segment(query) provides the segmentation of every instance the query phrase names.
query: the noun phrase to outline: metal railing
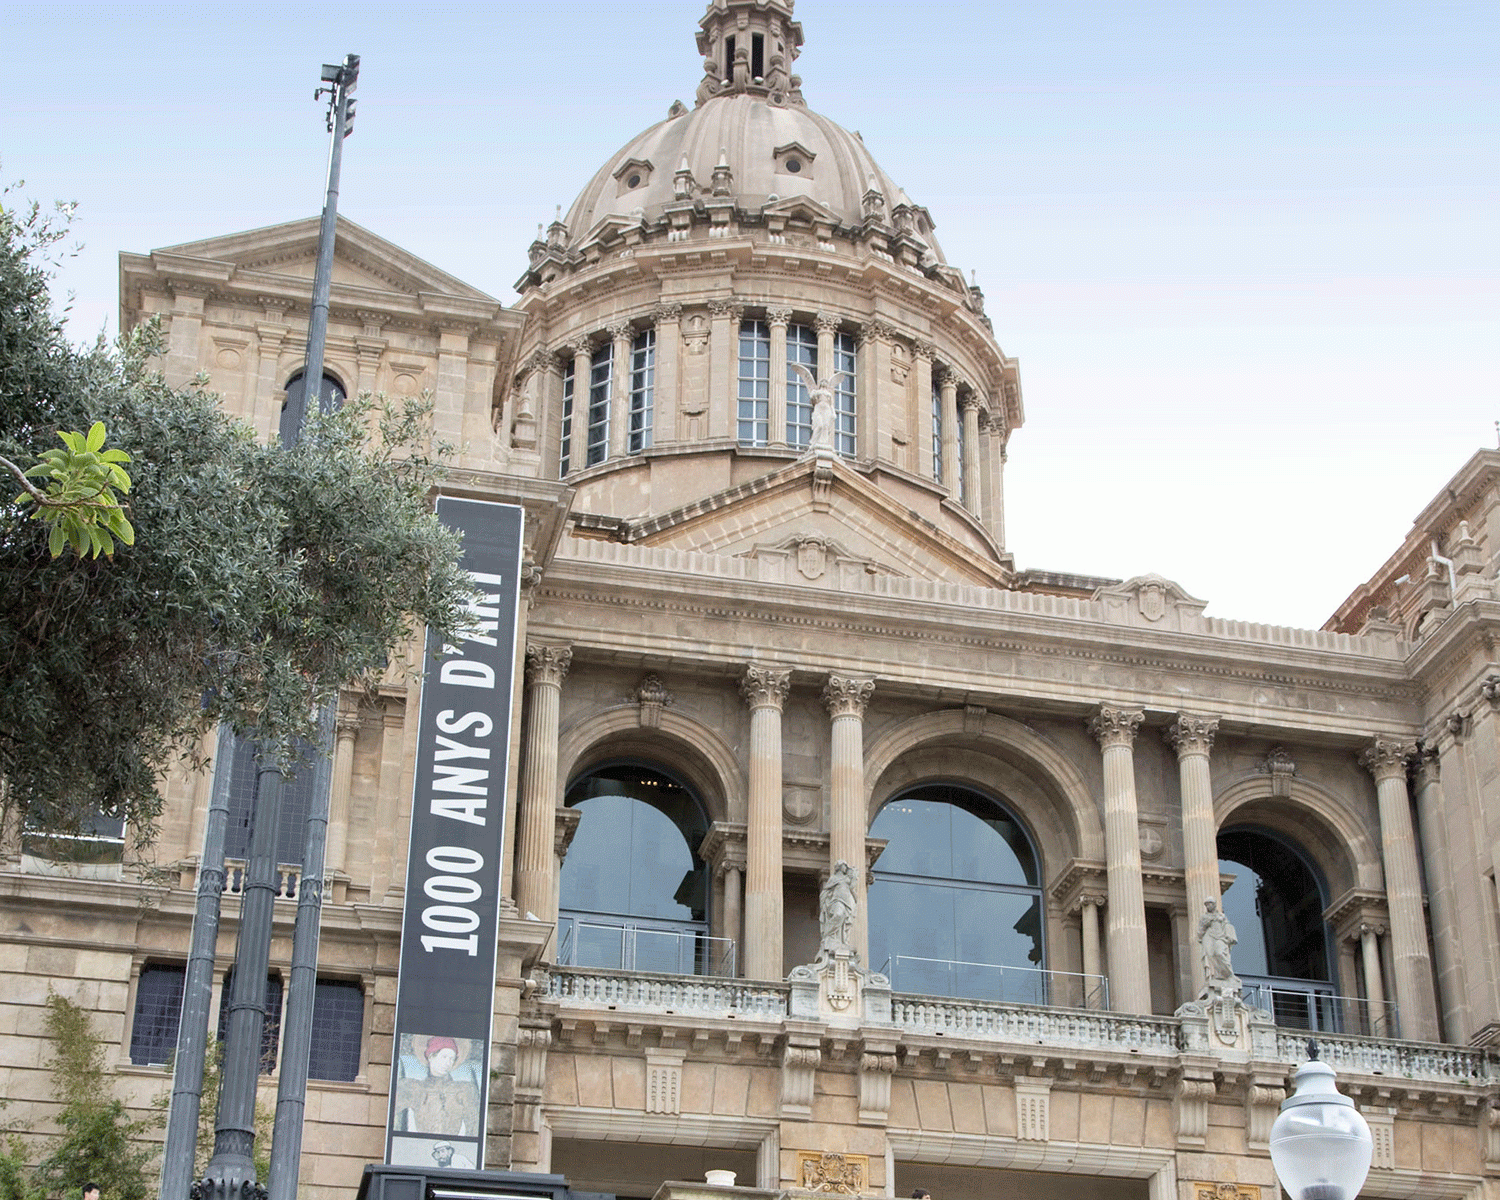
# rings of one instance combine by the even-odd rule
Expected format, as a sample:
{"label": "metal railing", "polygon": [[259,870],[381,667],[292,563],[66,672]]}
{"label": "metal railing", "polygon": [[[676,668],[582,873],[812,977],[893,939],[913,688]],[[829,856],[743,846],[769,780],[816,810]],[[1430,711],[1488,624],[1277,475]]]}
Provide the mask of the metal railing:
{"label": "metal railing", "polygon": [[564,915],[558,921],[558,965],[680,975],[733,977],[736,973],[736,946],[732,939],[713,937],[697,930],[644,925],[590,921]]}
{"label": "metal railing", "polygon": [[893,991],[905,993],[957,999],[1085,1009],[1107,1010],[1109,1006],[1108,981],[1104,976],[1041,969],[900,955],[889,958],[883,971],[890,978]]}
{"label": "metal railing", "polygon": [[1247,1005],[1272,1012],[1276,1026],[1281,1028],[1384,1038],[1400,1038],[1399,1014],[1396,1005],[1390,1002],[1375,1004],[1367,999],[1336,994],[1332,984],[1272,977],[1242,977],[1243,995]]}

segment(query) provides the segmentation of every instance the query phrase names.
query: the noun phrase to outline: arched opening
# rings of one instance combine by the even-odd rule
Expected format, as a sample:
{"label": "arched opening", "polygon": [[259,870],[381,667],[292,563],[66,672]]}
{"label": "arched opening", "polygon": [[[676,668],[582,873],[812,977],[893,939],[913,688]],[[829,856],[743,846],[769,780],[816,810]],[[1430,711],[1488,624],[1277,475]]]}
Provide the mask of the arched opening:
{"label": "arched opening", "polygon": [[571,965],[680,974],[720,973],[725,949],[709,936],[709,870],[697,853],[710,825],[703,804],[689,787],[660,770],[631,761],[598,766],[574,782],[565,795],[565,806],[579,813],[578,825],[560,874],[558,962]]}
{"label": "arched opening", "polygon": [[[307,410],[306,392],[303,372],[299,370],[288,381],[286,387],[286,400],[281,413],[278,429],[283,446],[290,446],[298,440]],[[342,383],[334,376],[325,372],[322,377],[322,385],[319,397],[319,412],[327,413],[341,407],[346,399],[347,393]]]}
{"label": "arched opening", "polygon": [[1044,921],[1039,859],[1029,834],[1016,817],[996,799],[974,789],[950,784],[928,783],[903,791],[883,807],[872,824],[870,836],[888,840],[877,866],[869,897],[870,964],[890,974],[896,991],[1023,1003],[1068,1003],[1071,999],[1052,996],[1045,967]]}
{"label": "arched opening", "polygon": [[1222,908],[1238,935],[1231,959],[1253,1005],[1272,1010],[1279,1025],[1297,1028],[1341,1029],[1343,1020],[1337,1009],[1329,954],[1330,940],[1322,917],[1327,904],[1326,889],[1311,861],[1292,843],[1266,830],[1244,826],[1225,829],[1218,838],[1220,872],[1236,877],[1223,895]]}

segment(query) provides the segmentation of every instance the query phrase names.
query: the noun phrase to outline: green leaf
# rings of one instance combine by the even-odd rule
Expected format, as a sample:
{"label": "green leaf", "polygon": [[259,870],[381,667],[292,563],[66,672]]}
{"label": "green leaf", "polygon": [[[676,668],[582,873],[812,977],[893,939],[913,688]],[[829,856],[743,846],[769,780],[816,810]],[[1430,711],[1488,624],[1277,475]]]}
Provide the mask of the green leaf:
{"label": "green leaf", "polygon": [[105,424],[101,421],[95,421],[89,430],[86,441],[86,450],[97,452],[102,448],[106,437]]}
{"label": "green leaf", "polygon": [[67,535],[61,523],[56,523],[52,528],[49,538],[49,548],[51,557],[56,558],[61,554],[68,541]]}

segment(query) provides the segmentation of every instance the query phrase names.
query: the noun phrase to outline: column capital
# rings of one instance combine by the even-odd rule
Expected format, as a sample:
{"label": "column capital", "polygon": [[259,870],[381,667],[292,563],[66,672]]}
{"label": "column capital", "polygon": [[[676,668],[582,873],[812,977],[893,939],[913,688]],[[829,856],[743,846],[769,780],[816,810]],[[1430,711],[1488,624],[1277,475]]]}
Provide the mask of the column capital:
{"label": "column capital", "polygon": [[575,336],[568,344],[574,355],[592,355],[594,342],[592,334],[585,333]]}
{"label": "column capital", "polygon": [[708,299],[707,306],[712,317],[727,317],[732,321],[738,322],[744,312],[744,305],[736,299],[729,298]]}
{"label": "column capital", "polygon": [[768,325],[785,327],[790,321],[793,311],[790,307],[768,307],[765,312]]}
{"label": "column capital", "polygon": [[913,342],[913,351],[916,356],[931,362],[934,358],[936,354],[936,349],[935,344],[930,341],[920,339]]}
{"label": "column capital", "polygon": [[1089,730],[1105,749],[1118,746],[1131,747],[1136,733],[1144,718],[1143,710],[1118,708],[1102,704],[1088,722]]}
{"label": "column capital", "polygon": [[359,714],[354,712],[339,712],[335,720],[336,738],[339,740],[352,739],[357,735],[362,723]]}
{"label": "column capital", "polygon": [[888,342],[894,340],[896,333],[895,328],[887,321],[876,316],[864,323],[860,328],[858,336],[861,343],[873,340]]}
{"label": "column capital", "polygon": [[959,407],[965,413],[975,410],[979,410],[984,407],[982,399],[971,387],[959,399]]}
{"label": "column capital", "polygon": [[545,372],[557,370],[560,366],[558,355],[548,348],[539,346],[525,359],[524,368],[529,373]]}
{"label": "column capital", "polygon": [[1175,722],[1164,731],[1164,739],[1175,748],[1180,759],[1196,754],[1205,756],[1209,753],[1219,726],[1219,718],[1185,713],[1179,713]]}
{"label": "column capital", "polygon": [[832,717],[853,716],[862,718],[875,685],[875,680],[870,677],[853,677],[830,674],[822,694],[822,699]]}
{"label": "column capital", "polygon": [[1479,684],[1479,694],[1482,699],[1490,704],[1492,708],[1500,709],[1500,675],[1490,675]]}
{"label": "column capital", "polygon": [[1382,922],[1368,921],[1359,923],[1358,930],[1361,935],[1369,934],[1378,937],[1383,937],[1387,935],[1388,931],[1388,925]]}
{"label": "column capital", "polygon": [[1377,736],[1359,755],[1359,763],[1370,771],[1377,783],[1398,777],[1404,781],[1408,759],[1416,753],[1416,747],[1414,742]]}
{"label": "column capital", "polygon": [[741,681],[741,694],[752,709],[768,707],[781,711],[789,691],[791,668],[781,668],[769,665],[752,663],[748,665]]}
{"label": "column capital", "polygon": [[831,333],[835,334],[839,332],[843,323],[843,318],[838,315],[819,311],[814,318],[814,324],[819,333]]}
{"label": "column capital", "polygon": [[618,341],[631,339],[633,335],[633,326],[629,320],[618,320],[607,326],[607,332],[613,340]]}
{"label": "column capital", "polygon": [[561,685],[570,667],[573,653],[571,646],[554,644],[528,643],[526,650],[526,672],[529,683],[538,684]]}
{"label": "column capital", "polygon": [[1438,747],[1419,742],[1416,750],[1415,767],[1417,788],[1424,788],[1437,784],[1440,780],[1440,756]]}
{"label": "column capital", "polygon": [[653,319],[658,324],[665,322],[675,322],[680,321],[683,305],[679,302],[671,301],[659,303],[653,311]]}

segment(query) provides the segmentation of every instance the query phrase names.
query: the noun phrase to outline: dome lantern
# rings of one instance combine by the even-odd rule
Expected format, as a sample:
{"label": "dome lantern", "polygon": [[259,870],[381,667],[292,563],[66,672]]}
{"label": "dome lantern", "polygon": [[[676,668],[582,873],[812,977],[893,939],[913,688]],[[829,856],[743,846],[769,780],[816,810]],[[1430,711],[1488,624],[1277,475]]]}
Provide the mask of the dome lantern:
{"label": "dome lantern", "polygon": [[748,94],[765,97],[774,105],[803,104],[800,77],[790,73],[790,66],[800,52],[803,39],[801,24],[792,19],[793,0],[713,0],[699,24],[697,47],[704,60],[704,76],[697,90],[696,101],[700,106],[718,95]]}

